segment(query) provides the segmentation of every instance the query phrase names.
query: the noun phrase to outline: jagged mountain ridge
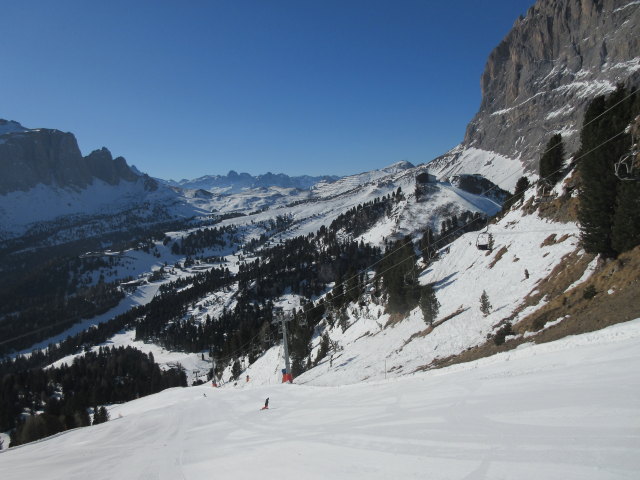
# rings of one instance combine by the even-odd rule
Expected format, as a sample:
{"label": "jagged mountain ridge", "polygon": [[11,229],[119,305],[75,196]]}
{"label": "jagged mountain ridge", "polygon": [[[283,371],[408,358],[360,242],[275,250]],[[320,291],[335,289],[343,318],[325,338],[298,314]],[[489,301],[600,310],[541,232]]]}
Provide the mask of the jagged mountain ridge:
{"label": "jagged mountain ridge", "polygon": [[[0,168],[3,173],[0,183],[0,195],[16,191],[27,191],[39,184],[61,188],[84,189],[97,179],[111,185],[118,185],[121,181],[136,182],[140,176],[130,169],[123,157],[113,158],[109,150],[104,147],[83,157],[73,134],[53,129],[28,129],[18,123],[0,120],[0,145]],[[149,178],[144,187],[151,191],[157,188],[156,182]]]}
{"label": "jagged mountain ridge", "polygon": [[[384,312],[384,305],[366,293],[359,301],[347,306],[345,327],[330,324],[329,319],[319,325],[338,347],[319,361],[318,365],[298,378],[299,382],[314,385],[344,384],[386,378],[388,367],[390,376],[409,374],[442,360],[442,356],[453,355],[479,347],[487,340],[493,342],[505,322],[513,322],[516,329],[521,318],[544,306],[552,292],[543,288],[547,279],[557,277],[571,266],[571,278],[562,279],[560,294],[571,303],[583,296],[582,290],[597,266],[580,250],[578,225],[571,223],[562,226],[532,212],[522,205],[489,228],[496,241],[495,250],[486,253],[477,251],[473,245],[478,233],[467,234],[439,253],[439,257],[420,274],[420,283],[435,285],[442,309],[440,317],[428,327],[417,309],[397,323]],[[225,221],[243,227],[247,236],[258,234],[255,220],[285,213],[294,217],[291,229],[281,233],[280,239],[313,231],[314,222],[328,222],[335,213],[358,200],[389,192],[400,185],[409,198],[398,202],[390,217],[382,219],[360,238],[372,243],[382,243],[385,237],[415,232],[429,221],[421,204],[409,193],[419,172],[425,171],[420,166],[417,170],[405,169],[388,176],[380,175],[364,183],[365,176],[357,176],[339,185],[327,186],[324,197],[312,199],[305,205],[284,207]],[[188,308],[183,320],[196,317],[202,322],[209,313],[213,318],[225,308],[233,306],[239,292],[213,291]],[[275,345],[247,370],[253,384],[278,382],[281,365],[280,349]],[[460,189],[487,191],[482,178],[460,175],[451,177],[451,183],[428,181],[427,203],[445,194],[457,194]],[[550,331],[572,322],[571,315],[552,314],[542,322],[540,329]],[[492,313],[481,315],[478,299],[485,288],[494,305]],[[156,241],[154,247],[160,250],[162,258],[144,258],[160,264],[166,259],[179,263],[185,259],[170,258],[168,246]],[[232,270],[244,259],[245,252],[239,250],[233,255],[225,255],[224,263]],[[287,294],[278,304],[286,308],[300,307],[300,299]],[[308,361],[320,357],[320,336],[316,335]],[[613,299],[623,291],[619,284],[609,290],[604,289],[599,294]],[[515,332],[516,340],[526,342],[535,332],[524,329]],[[332,213],[309,209],[321,204],[334,206]],[[134,291],[139,297],[143,287],[151,291],[153,281],[149,275],[149,283]],[[523,203],[531,205],[534,201],[532,191],[528,191]],[[232,368],[230,364],[223,378],[232,384]],[[169,234],[174,241],[189,232],[174,232]],[[530,377],[536,366],[530,366],[524,373]],[[620,314],[612,308],[609,317],[615,317]],[[196,273],[185,265],[183,272]],[[478,380],[487,380],[484,370]],[[209,368],[202,357],[203,371]],[[196,265],[202,270],[212,265]],[[502,382],[504,372],[496,377]],[[126,252],[132,256],[141,252]],[[250,362],[246,356],[241,363]]]}
{"label": "jagged mountain ridge", "polygon": [[320,182],[333,182],[341,177],[328,175],[322,176],[310,176],[306,175],[298,176],[291,176],[281,173],[276,174],[269,172],[255,176],[245,172],[239,173],[231,169],[227,175],[207,175],[191,180],[185,179],[178,181],[158,179],[168,185],[185,189],[200,189],[218,193],[238,193],[246,189],[275,187],[284,188],[295,188],[305,190]]}
{"label": "jagged mountain ridge", "polygon": [[640,3],[633,0],[538,0],[524,16],[516,20],[512,29],[490,55],[481,78],[482,101],[479,111],[467,127],[464,141],[456,148],[431,162],[431,172],[442,177],[457,173],[479,173],[510,190],[521,173],[536,176],[542,148],[554,133],[562,133],[569,154],[575,152],[579,146],[579,131],[586,106],[594,96],[611,92],[619,81],[636,87],[640,82],[640,42],[637,30],[640,20]]}
{"label": "jagged mountain ridge", "polygon": [[344,178],[348,178],[352,182],[364,179],[363,175],[376,176],[385,175],[415,167],[408,161],[399,161],[380,169],[342,177],[333,175],[313,176],[306,175],[298,176],[291,176],[281,173],[276,174],[269,172],[255,176],[245,172],[241,173],[231,170],[225,175],[207,175],[192,180],[184,179],[179,181],[156,179],[162,183],[187,190],[203,190],[218,194],[228,194],[245,193],[251,190],[260,191],[274,187],[281,189],[313,190],[317,193],[327,185],[334,183]]}
{"label": "jagged mountain ridge", "polygon": [[187,202],[182,195],[129,166],[123,157],[114,158],[109,150],[103,147],[83,157],[73,133],[47,128],[29,129],[14,121],[0,120],[0,168],[3,173],[0,177],[0,241],[22,238],[33,247],[44,241],[48,244],[62,243],[129,229],[132,221],[148,225],[206,214]]}

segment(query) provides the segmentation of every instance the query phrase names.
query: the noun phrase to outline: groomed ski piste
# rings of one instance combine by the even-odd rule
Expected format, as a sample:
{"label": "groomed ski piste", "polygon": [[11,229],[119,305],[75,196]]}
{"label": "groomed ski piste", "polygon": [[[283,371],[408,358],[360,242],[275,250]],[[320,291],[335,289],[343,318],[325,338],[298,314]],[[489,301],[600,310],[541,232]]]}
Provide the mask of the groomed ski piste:
{"label": "groomed ski piste", "polygon": [[[3,480],[34,478],[77,479],[284,479],[499,479],[634,479],[640,470],[640,382],[637,371],[640,360],[640,318],[598,331],[539,345],[525,344],[518,349],[469,363],[393,379],[350,385],[322,386],[289,384],[259,385],[243,382],[236,387],[214,388],[209,385],[174,389],[109,408],[110,422],[70,431],[0,453],[0,468]],[[266,397],[270,398],[270,409],[260,411]],[[325,384],[331,384],[330,374],[325,375]]]}

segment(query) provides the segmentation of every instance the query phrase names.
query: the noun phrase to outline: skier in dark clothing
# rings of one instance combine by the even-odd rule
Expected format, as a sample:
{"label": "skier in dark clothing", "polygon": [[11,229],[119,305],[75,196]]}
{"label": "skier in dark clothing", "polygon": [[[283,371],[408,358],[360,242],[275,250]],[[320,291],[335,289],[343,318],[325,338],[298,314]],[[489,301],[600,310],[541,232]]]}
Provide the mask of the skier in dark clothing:
{"label": "skier in dark clothing", "polygon": [[269,400],[268,396],[265,401],[265,404],[263,408],[262,409],[262,410],[267,409],[268,409]]}

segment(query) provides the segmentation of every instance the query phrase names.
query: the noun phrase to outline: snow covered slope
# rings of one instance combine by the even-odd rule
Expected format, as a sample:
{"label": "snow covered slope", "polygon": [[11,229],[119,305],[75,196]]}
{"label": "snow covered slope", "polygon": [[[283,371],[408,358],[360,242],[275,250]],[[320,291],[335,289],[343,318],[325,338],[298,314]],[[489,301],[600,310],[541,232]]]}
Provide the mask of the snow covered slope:
{"label": "snow covered slope", "polygon": [[[209,213],[195,208],[165,186],[150,192],[146,187],[146,180],[142,177],[134,182],[122,182],[116,185],[110,185],[98,179],[84,189],[66,188],[40,184],[26,191],[15,191],[0,196],[0,239],[4,233],[6,238],[17,237],[31,229],[55,228],[56,224],[67,229],[72,224],[87,224],[90,217],[108,215],[115,216],[127,211],[136,210],[137,215],[153,223],[154,209],[160,208],[165,211],[166,219],[178,217],[191,217],[195,215]],[[75,232],[69,232],[61,240],[77,240]],[[87,230],[82,236],[91,235]]]}
{"label": "snow covered slope", "polygon": [[[542,345],[529,346],[480,361],[398,379],[349,386],[315,387],[304,385],[254,386],[251,382],[235,388],[212,389],[209,385],[170,390],[110,408],[111,422],[74,430],[31,444],[0,452],[0,467],[4,480],[46,477],[72,479],[205,479],[218,478],[250,479],[260,478],[297,479],[484,479],[488,478],[609,480],[634,478],[640,469],[640,387],[636,368],[640,360],[640,320]],[[260,411],[266,397],[270,398],[270,410]]]}
{"label": "snow covered slope", "polygon": [[[527,297],[533,294],[544,279],[571,253],[580,254],[579,231],[577,224],[560,224],[551,222],[536,215],[524,215],[520,209],[509,213],[496,224],[488,227],[495,240],[493,252],[480,251],[474,246],[478,232],[465,234],[440,251],[439,257],[420,276],[421,284],[433,284],[440,304],[439,314],[432,327],[425,325],[420,309],[416,308],[405,319],[393,321],[382,305],[368,297],[362,299],[363,304],[352,304],[347,308],[348,326],[344,331],[337,323],[331,328],[324,322],[314,341],[313,359],[320,344],[320,334],[325,331],[337,347],[314,368],[301,375],[296,381],[316,385],[350,384],[368,380],[409,374],[430,364],[435,360],[458,354],[472,347],[482,344],[493,334],[504,319],[510,319],[514,324],[546,303],[545,299],[534,305],[526,306]],[[257,382],[272,382],[272,374],[263,377],[263,372],[268,370],[261,362],[272,362],[273,358],[268,357],[249,367],[246,372]],[[486,317],[480,310],[480,297],[485,290],[493,307]],[[385,232],[383,224],[374,228],[378,235]],[[593,271],[587,270],[580,281],[585,281]],[[283,366],[281,361],[275,372]]]}
{"label": "snow covered slope", "polygon": [[414,167],[407,162],[399,162],[388,167],[342,178],[332,183],[319,183],[310,190],[280,189],[273,187],[269,189],[253,189],[230,195],[206,195],[193,191],[186,191],[185,195],[189,203],[203,212],[210,211],[219,214],[237,213],[242,215],[222,221],[219,226],[233,225],[239,227],[245,241],[255,238],[265,231],[255,225],[281,216],[291,217],[292,223],[278,238],[283,239],[317,232],[320,227],[327,226],[337,217],[353,207],[391,194],[401,189],[405,199],[397,205],[392,214],[361,237],[365,242],[381,245],[386,238],[415,234],[428,226],[438,230],[442,220],[465,211],[491,216],[500,211],[500,204],[491,198],[463,191],[447,182],[435,182],[433,178],[427,189],[428,193],[418,200],[415,195],[416,177],[427,170],[425,166]]}
{"label": "snow covered slope", "polygon": [[[479,174],[497,184],[501,188],[513,193],[517,180],[525,173],[525,166],[516,158],[512,158],[490,151],[460,145],[429,163],[429,172],[440,179],[444,179],[457,174]],[[537,179],[536,173],[528,172],[529,178]]]}

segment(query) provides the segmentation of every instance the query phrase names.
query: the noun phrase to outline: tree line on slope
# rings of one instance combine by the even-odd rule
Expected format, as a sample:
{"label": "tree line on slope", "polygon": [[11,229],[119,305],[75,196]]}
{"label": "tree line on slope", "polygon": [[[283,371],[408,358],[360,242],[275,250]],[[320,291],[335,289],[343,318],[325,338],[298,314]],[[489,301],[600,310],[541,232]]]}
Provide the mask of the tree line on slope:
{"label": "tree line on slope", "polygon": [[91,425],[89,410],[94,413],[93,425],[109,418],[103,405],[124,402],[161,391],[166,388],[186,385],[186,376],[183,370],[174,368],[164,371],[155,363],[152,353],[145,354],[132,347],[100,348],[96,351],[88,351],[74,359],[72,363],[46,369],[30,369],[3,375],[0,393],[0,430],[5,431],[11,430],[11,445],[15,446],[36,440],[69,429]]}
{"label": "tree line on slope", "polygon": [[584,126],[580,134],[581,146],[577,154],[580,159],[578,165],[581,183],[579,217],[584,248],[587,252],[600,254],[610,259],[640,244],[640,181],[624,181],[615,176],[614,164],[631,148],[631,136],[627,128],[640,113],[640,95],[620,84],[615,91],[607,96],[598,96],[589,104],[584,117]]}
{"label": "tree line on slope", "polygon": [[[616,175],[615,166],[622,157],[630,152],[632,145],[631,129],[640,123],[640,97],[636,87],[630,88],[620,84],[612,94],[596,96],[589,104],[585,112],[580,133],[580,147],[574,155],[575,160],[571,165],[565,166],[566,152],[561,134],[555,133],[546,144],[541,154],[539,168],[538,197],[544,197],[572,169],[577,169],[578,201],[578,219],[583,247],[588,253],[599,254],[606,258],[613,258],[640,245],[640,180],[623,180]],[[517,182],[515,192],[503,205],[504,213],[520,200],[531,185],[527,177],[521,177]]]}

